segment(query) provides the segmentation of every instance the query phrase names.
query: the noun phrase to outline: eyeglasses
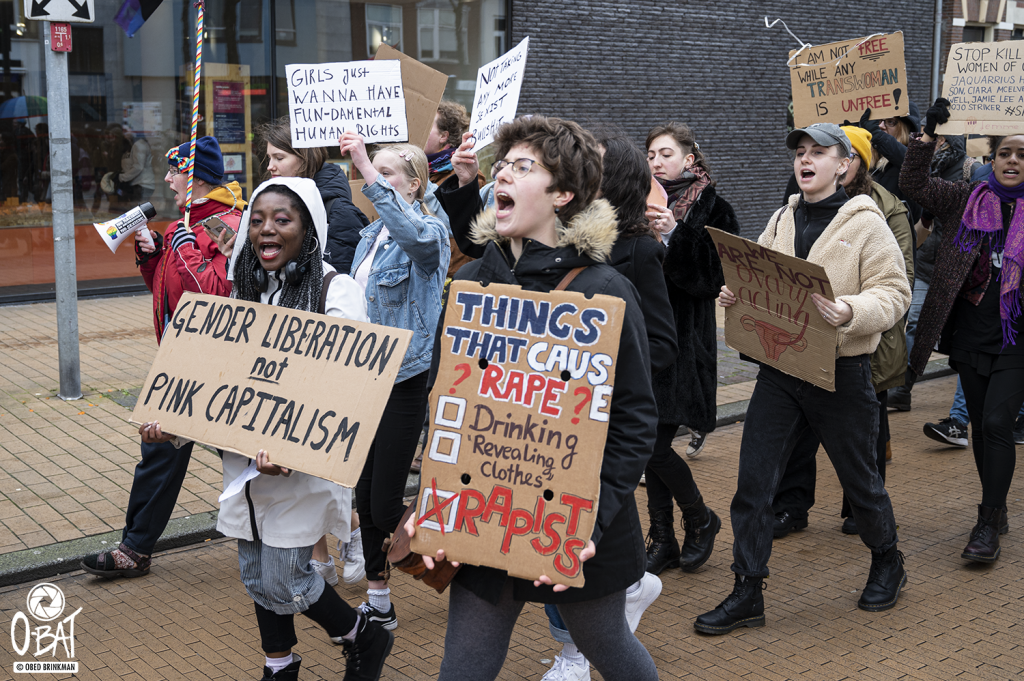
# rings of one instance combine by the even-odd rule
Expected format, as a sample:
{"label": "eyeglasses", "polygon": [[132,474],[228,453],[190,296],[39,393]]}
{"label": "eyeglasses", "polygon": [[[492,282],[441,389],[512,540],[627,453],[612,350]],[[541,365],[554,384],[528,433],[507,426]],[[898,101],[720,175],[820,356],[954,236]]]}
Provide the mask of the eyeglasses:
{"label": "eyeglasses", "polygon": [[492,179],[496,179],[498,173],[506,167],[511,166],[511,171],[513,176],[518,179],[524,178],[530,171],[534,164],[552,173],[552,171],[537,160],[526,158],[521,158],[514,161],[498,160],[492,165],[491,174]]}
{"label": "eyeglasses", "polygon": [[177,175],[183,173],[181,172],[184,172],[175,165],[169,165],[168,167],[168,171],[172,176]]}
{"label": "eyeglasses", "polygon": [[887,128],[896,128],[898,124],[898,118],[888,118],[882,120],[881,123],[883,125]]}

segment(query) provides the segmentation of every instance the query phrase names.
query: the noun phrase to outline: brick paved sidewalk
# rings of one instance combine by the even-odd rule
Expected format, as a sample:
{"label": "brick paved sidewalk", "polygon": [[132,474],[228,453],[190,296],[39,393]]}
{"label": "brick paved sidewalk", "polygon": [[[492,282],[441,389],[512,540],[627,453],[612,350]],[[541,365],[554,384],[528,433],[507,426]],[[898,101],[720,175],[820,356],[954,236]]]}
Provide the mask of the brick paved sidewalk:
{"label": "brick paved sidewalk", "polygon": [[[974,519],[979,485],[970,454],[965,450],[939,447],[919,433],[921,418],[937,418],[947,409],[954,382],[948,377],[915,387],[915,410],[892,417],[894,459],[887,474],[910,579],[896,609],[875,615],[857,610],[855,604],[867,575],[870,554],[857,538],[840,534],[838,483],[824,456],[819,457],[817,504],[810,514],[810,528],[775,542],[766,594],[767,627],[719,637],[700,637],[691,630],[694,617],[716,605],[731,590],[731,529],[726,521],[710,562],[697,574],[663,573],[664,591],[642,620],[637,635],[653,654],[662,679],[1015,679],[1024,674],[1024,511],[1019,475],[1010,492],[1009,506],[1010,533],[1004,536],[1002,558],[993,566],[966,564],[959,557]],[[238,579],[237,553],[232,541],[222,540],[157,556],[148,578],[109,582],[79,573],[48,580],[63,588],[69,607],[84,609],[76,620],[76,651],[81,679],[257,679],[262,661],[251,603]],[[393,585],[399,621],[395,649],[383,676],[387,680],[436,678],[442,653],[448,600],[399,573]],[[710,436],[705,453],[689,463],[709,505],[726,518],[735,480],[741,425],[722,428]],[[528,605],[515,631],[501,680],[538,680],[557,651],[549,636],[541,607]],[[304,659],[302,679],[338,679],[345,668],[340,654],[307,619],[299,617],[299,652]],[[0,679],[8,675],[15,658],[6,641],[15,611],[24,610],[30,583],[0,590]],[[363,598],[364,585],[339,589],[345,599],[354,606]]]}

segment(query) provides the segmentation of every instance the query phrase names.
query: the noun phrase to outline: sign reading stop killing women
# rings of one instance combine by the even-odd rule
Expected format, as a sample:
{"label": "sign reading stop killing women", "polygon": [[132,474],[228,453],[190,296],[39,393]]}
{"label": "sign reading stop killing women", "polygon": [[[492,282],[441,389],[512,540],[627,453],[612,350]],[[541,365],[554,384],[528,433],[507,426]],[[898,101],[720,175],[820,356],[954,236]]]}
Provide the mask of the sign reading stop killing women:
{"label": "sign reading stop killing women", "polygon": [[335,146],[344,131],[353,131],[364,137],[366,143],[396,142],[409,140],[404,88],[402,83],[401,66],[398,60],[375,60],[340,63],[304,64],[287,65],[288,105],[293,148]]}
{"label": "sign reading stop killing women", "polygon": [[417,505],[418,528],[411,549],[429,556],[442,548],[451,560],[503,569],[513,576],[534,579],[545,573],[556,583],[581,586],[584,581],[579,555],[593,534],[600,494],[600,480],[625,302],[616,297],[568,292],[533,293],[516,286],[453,281],[441,333],[439,367],[429,403],[431,419]]}
{"label": "sign reading stop killing women", "polygon": [[832,301],[836,300],[824,269],[819,265],[763,247],[754,242],[708,227],[708,231],[716,244],[727,286],[737,296],[737,302],[725,310],[725,338],[729,346],[750,357],[831,392],[835,390],[835,356],[838,331],[821,316],[811,299],[812,294],[817,293]]}
{"label": "sign reading stop killing women", "polygon": [[494,139],[497,129],[501,124],[512,120],[516,114],[526,63],[529,41],[527,36],[514,48],[497,59],[479,68],[477,78],[470,128],[475,140],[473,151],[478,151]]}
{"label": "sign reading stop killing women", "polygon": [[130,420],[135,424],[158,421],[164,431],[254,459],[261,448],[268,451],[272,463],[354,488],[412,335],[410,331],[221,297],[185,293],[169,325]]}
{"label": "sign reading stop killing women", "polygon": [[993,43],[957,43],[950,48],[943,83],[943,97],[949,101],[950,121],[937,127],[937,134],[968,134],[999,135],[1024,133],[1024,45],[1017,40]]}
{"label": "sign reading stop killing women", "polygon": [[829,122],[840,124],[845,120],[857,121],[867,109],[871,109],[871,119],[905,116],[909,110],[904,53],[903,32],[894,32],[804,48],[790,52],[790,66],[795,125],[800,129],[814,123]]}

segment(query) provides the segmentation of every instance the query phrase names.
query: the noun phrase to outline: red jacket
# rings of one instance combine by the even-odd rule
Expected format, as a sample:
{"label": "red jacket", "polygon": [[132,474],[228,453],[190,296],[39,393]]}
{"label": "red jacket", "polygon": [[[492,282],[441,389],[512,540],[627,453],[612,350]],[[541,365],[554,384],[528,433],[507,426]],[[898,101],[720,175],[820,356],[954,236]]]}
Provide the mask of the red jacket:
{"label": "red jacket", "polygon": [[226,277],[227,259],[205,232],[201,221],[229,209],[220,219],[231,228],[237,231],[245,205],[240,187],[237,182],[215,188],[202,199],[193,202],[190,217],[190,229],[195,237],[195,243],[184,243],[175,252],[172,248],[173,236],[176,230],[185,228],[183,221],[172,223],[164,235],[158,256],[151,257],[139,266],[147,287],[153,292],[154,325],[158,342],[162,337],[166,320],[171,318],[184,291],[224,296],[230,296],[231,284]]}

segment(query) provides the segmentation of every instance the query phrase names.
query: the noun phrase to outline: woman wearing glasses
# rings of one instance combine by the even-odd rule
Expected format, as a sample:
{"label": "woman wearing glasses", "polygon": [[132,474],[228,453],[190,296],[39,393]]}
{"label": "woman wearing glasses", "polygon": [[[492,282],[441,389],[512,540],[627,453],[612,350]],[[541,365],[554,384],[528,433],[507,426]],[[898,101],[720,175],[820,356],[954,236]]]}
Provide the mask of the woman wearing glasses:
{"label": "woman wearing glasses", "polygon": [[[554,587],[546,574],[533,581],[510,577],[504,570],[464,564],[451,584],[445,652],[438,679],[477,681],[497,678],[504,661],[512,631],[525,602],[554,603],[580,650],[607,680],[656,680],[654,661],[630,630],[625,614],[626,590],[643,576],[645,563],[643,539],[632,493],[654,442],[656,409],[651,386],[648,344],[636,288],[606,262],[618,235],[614,208],[606,201],[597,198],[602,169],[600,150],[593,136],[571,121],[534,115],[501,126],[496,139],[494,206],[475,220],[470,237],[483,250],[482,257],[461,267],[454,279],[515,285],[531,291],[545,292],[553,290],[577,268],[583,268],[566,285],[568,291],[616,296],[627,302],[615,370],[616,380],[600,474],[600,498],[593,535],[579,555],[585,579],[583,588]],[[405,526],[414,535],[415,518]],[[435,361],[445,340],[439,337]]]}
{"label": "woman wearing glasses", "polygon": [[907,151],[911,133],[918,133],[920,129],[920,115],[916,105],[908,100],[906,116],[874,120],[870,120],[871,110],[867,109],[860,121],[860,126],[871,133],[871,141],[874,151],[871,170],[871,179],[896,196],[908,206],[911,225],[915,225],[921,216],[922,210],[920,206],[906,197],[899,185],[899,177]]}
{"label": "woman wearing glasses", "polygon": [[363,194],[373,202],[380,218],[361,231],[350,275],[365,289],[368,317],[372,323],[412,330],[413,338],[405,356],[356,489],[356,504],[362,533],[369,601],[359,607],[369,619],[392,631],[398,625],[385,574],[386,558],[382,543],[395,530],[405,511],[403,500],[405,485],[425,417],[427,377],[441,305],[441,294],[451,254],[447,227],[422,205],[428,178],[428,165],[424,151],[410,144],[381,146],[370,160],[362,136],[346,131],[339,140],[342,155],[351,154],[353,162],[365,180]]}
{"label": "woman wearing glasses", "polygon": [[[681,424],[687,426],[692,434],[686,455],[696,457],[703,448],[707,433],[716,427],[717,345],[714,302],[725,280],[716,248],[705,226],[711,226],[738,235],[739,224],[730,204],[717,195],[707,160],[698,147],[692,130],[684,124],[669,123],[652,128],[647,137],[647,154],[652,173],[669,195],[668,206],[649,205],[648,217],[667,248],[663,266],[679,348],[678,356],[669,368],[655,376],[654,387],[659,409],[657,441],[646,474],[650,523],[647,569],[655,575],[672,566],[691,573],[701,567],[710,557],[722,521],[705,504],[686,461],[675,454],[671,444]],[[672,503],[674,498],[681,510],[685,535],[681,550],[675,536]]]}

